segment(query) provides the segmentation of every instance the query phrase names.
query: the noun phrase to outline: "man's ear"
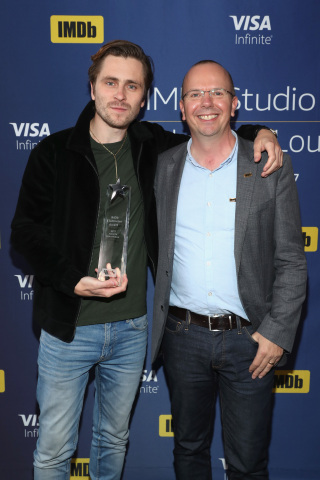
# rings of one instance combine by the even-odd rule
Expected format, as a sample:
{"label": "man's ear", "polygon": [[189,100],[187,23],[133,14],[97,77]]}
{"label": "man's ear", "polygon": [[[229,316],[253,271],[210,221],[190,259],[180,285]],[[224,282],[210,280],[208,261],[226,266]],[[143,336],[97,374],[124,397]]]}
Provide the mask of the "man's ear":
{"label": "man's ear", "polygon": [[91,96],[92,100],[95,100],[95,96],[94,92],[95,90],[94,85],[91,81],[90,83],[91,89]]}
{"label": "man's ear", "polygon": [[186,121],[184,120],[186,120],[184,106],[183,100],[180,100],[179,104],[181,113],[182,115],[182,120]]}
{"label": "man's ear", "polygon": [[231,116],[234,117],[238,102],[238,99],[235,95],[232,100]]}

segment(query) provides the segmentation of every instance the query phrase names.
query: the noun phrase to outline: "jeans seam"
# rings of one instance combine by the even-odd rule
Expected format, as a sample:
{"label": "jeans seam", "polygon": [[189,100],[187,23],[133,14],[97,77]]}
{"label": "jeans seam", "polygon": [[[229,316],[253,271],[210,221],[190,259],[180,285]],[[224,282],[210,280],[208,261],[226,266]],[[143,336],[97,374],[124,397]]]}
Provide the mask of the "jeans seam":
{"label": "jeans seam", "polygon": [[101,440],[101,420],[102,416],[101,411],[101,390],[100,373],[100,369],[98,364],[97,368],[98,376],[97,381],[98,391],[95,393],[98,394],[98,409],[99,413],[98,428],[98,432],[97,459],[97,467],[96,465],[97,480],[100,478],[100,460]]}
{"label": "jeans seam", "polygon": [[107,329],[108,325],[109,324],[105,323],[104,328],[104,343],[102,347],[101,355],[99,361],[100,361],[104,358],[107,346]]}
{"label": "jeans seam", "polygon": [[[214,370],[217,369],[221,368],[224,365],[225,361],[225,331],[222,331],[222,348],[221,359],[220,363],[216,365],[212,363],[212,367]],[[216,353],[214,352],[213,352],[214,354]]]}

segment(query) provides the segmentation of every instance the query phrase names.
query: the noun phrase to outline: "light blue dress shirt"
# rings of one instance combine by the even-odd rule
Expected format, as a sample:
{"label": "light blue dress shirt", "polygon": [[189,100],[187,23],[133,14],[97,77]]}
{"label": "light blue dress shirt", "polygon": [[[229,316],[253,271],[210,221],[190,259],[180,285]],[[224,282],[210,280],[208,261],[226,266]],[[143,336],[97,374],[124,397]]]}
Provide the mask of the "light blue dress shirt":
{"label": "light blue dress shirt", "polygon": [[177,209],[173,273],[170,296],[170,305],[188,309],[199,314],[234,313],[246,319],[247,317],[241,303],[238,292],[234,251],[234,236],[236,201],[238,144],[237,135],[233,132],[236,139],[235,145],[229,157],[215,170],[211,171],[199,165],[191,154],[192,138],[188,143],[186,160],[180,186]]}

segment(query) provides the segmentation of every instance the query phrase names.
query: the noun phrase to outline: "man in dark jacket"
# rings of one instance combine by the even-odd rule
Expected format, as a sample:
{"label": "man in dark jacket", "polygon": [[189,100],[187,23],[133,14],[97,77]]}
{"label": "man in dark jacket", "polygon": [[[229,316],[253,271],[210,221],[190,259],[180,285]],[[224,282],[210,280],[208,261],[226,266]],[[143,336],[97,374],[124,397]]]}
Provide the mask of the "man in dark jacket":
{"label": "man in dark jacket", "polygon": [[[92,57],[93,63],[89,70],[92,100],[82,112],[75,127],[53,134],[41,142],[32,152],[24,175],[16,212],[12,224],[12,244],[28,260],[35,274],[34,316],[42,328],[38,362],[39,368],[37,398],[40,407],[39,436],[34,457],[34,479],[59,480],[68,478],[71,459],[77,444],[78,428],[89,371],[94,365],[96,393],[93,420],[93,437],[90,458],[90,479],[120,480],[128,437],[129,416],[138,387],[146,351],[147,331],[146,304],[146,279],[148,258],[154,274],[157,260],[157,230],[153,184],[158,154],[186,140],[185,135],[175,135],[165,131],[157,124],[135,121],[153,79],[151,62],[140,47],[127,41],[114,41],[105,45]],[[120,287],[117,277],[102,282],[96,278],[106,190],[109,184],[115,184],[120,177],[122,184],[131,186],[130,224],[128,246],[127,276],[131,281],[128,287],[126,275]],[[255,144],[257,161],[263,149],[267,149],[270,157],[262,175],[266,176],[281,165],[282,157],[275,136],[264,128]],[[247,128],[247,137],[254,137],[257,126]]]}

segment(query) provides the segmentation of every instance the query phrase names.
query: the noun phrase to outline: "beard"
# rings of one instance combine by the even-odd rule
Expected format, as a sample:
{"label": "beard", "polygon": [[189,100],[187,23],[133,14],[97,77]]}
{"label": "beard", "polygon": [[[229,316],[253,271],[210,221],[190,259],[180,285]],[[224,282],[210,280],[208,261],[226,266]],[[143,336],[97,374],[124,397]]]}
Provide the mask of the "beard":
{"label": "beard", "polygon": [[[140,111],[140,103],[133,106],[127,103],[114,101],[106,104],[102,101],[97,98],[95,100],[95,107],[97,115],[109,126],[113,128],[127,129],[129,126],[135,119],[138,115]],[[126,111],[119,113],[112,111],[114,110],[111,109],[115,107],[122,107],[126,109]]]}

